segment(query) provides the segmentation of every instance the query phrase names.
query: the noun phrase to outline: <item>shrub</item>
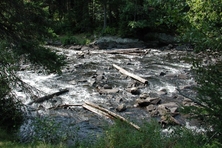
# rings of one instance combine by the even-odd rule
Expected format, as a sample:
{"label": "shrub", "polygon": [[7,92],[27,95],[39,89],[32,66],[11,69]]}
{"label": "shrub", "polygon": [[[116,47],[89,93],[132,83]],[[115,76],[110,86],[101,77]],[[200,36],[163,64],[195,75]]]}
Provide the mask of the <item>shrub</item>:
{"label": "shrub", "polygon": [[17,129],[21,124],[23,120],[23,118],[21,104],[15,97],[11,92],[12,85],[13,86],[14,86],[16,78],[15,79],[14,70],[17,68],[14,62],[15,59],[12,53],[5,48],[2,43],[0,47],[1,50],[0,55],[0,103],[0,128],[2,128],[8,131],[12,131]]}
{"label": "shrub", "polygon": [[189,130],[182,127],[176,127],[172,129],[173,131],[172,133],[164,134],[160,126],[156,121],[152,121],[149,123],[145,123],[141,127],[141,131],[134,129],[130,126],[120,121],[116,121],[118,122],[114,125],[108,128],[98,141],[93,147],[98,148],[112,148],[116,147],[121,148],[139,148],[137,147],[144,148],[173,148],[171,147],[180,148],[186,146],[186,148],[191,148],[195,147],[196,148],[200,147],[199,148],[203,146],[205,142],[204,140],[205,136],[202,135]]}
{"label": "shrub", "polygon": [[221,115],[222,109],[222,61],[220,61],[216,64],[213,64],[206,66],[201,65],[199,62],[194,64],[193,68],[196,80],[198,85],[196,86],[197,95],[195,99],[203,105],[199,106],[184,107],[186,113],[191,113],[193,118],[196,118],[200,120],[208,131],[209,137],[211,137],[213,141],[215,139],[220,141],[218,142],[222,142],[221,134],[222,128],[222,113]]}
{"label": "shrub", "polygon": [[222,38],[221,34],[222,28],[222,9],[221,0],[206,0],[208,1],[202,0],[186,0],[189,7],[189,10],[185,17],[189,25],[187,26],[187,30],[184,30],[183,33],[184,39],[195,44],[197,50],[204,50],[208,48],[210,48],[213,50],[220,50],[222,47]]}

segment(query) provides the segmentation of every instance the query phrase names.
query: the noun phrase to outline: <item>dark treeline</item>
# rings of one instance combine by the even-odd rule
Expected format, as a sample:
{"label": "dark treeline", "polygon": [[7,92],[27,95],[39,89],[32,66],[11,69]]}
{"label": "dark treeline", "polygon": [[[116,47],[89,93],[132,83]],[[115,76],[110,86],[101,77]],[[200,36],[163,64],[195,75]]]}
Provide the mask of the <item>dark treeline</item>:
{"label": "dark treeline", "polygon": [[63,34],[90,33],[117,35],[124,37],[132,37],[147,40],[146,34],[150,32],[166,32],[171,34],[180,36],[180,41],[192,43],[202,50],[207,48],[211,48],[218,51],[221,47],[222,13],[221,15],[222,7],[220,0],[213,1],[211,0],[206,1],[200,0],[83,0],[30,0],[27,2],[43,9],[47,16],[48,21],[51,21],[52,28],[55,33],[60,35]]}
{"label": "dark treeline", "polygon": [[182,23],[182,13],[188,11],[187,7],[188,7],[185,0],[177,1],[173,0],[169,1],[140,0],[88,0],[84,1],[78,0],[64,0],[66,1],[58,0],[46,0],[41,2],[41,6],[48,14],[48,18],[53,21],[54,25],[54,29],[56,33],[73,33],[92,32],[96,32],[94,31],[110,34],[133,37],[142,36],[147,32],[152,31],[166,31],[170,32],[175,33],[178,25],[178,23]]}

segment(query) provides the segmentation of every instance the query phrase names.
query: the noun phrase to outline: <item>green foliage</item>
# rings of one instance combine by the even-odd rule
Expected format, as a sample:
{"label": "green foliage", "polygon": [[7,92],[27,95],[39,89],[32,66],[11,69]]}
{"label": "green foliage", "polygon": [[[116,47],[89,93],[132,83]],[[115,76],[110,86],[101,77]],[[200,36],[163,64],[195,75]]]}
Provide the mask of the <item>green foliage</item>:
{"label": "green foliage", "polygon": [[[0,119],[1,117],[0,124],[0,128],[3,128],[11,132],[15,130],[17,130],[17,128],[19,128],[23,121],[23,117],[21,109],[21,105],[19,101],[14,98],[14,96],[13,96],[8,95],[1,98],[0,99]],[[0,76],[0,83],[2,87],[0,90],[1,91],[0,93],[5,92],[3,93],[7,92],[6,87],[2,85],[6,83]]]}
{"label": "green foliage", "polygon": [[0,128],[0,147],[3,148],[63,148],[66,146],[61,144],[55,145],[51,144],[47,144],[43,142],[38,142],[27,144],[28,143],[24,144],[23,142],[23,144],[19,142],[15,134],[11,133],[8,133],[8,131],[4,129],[4,130]]}
{"label": "green foliage", "polygon": [[116,124],[111,127],[109,127],[101,138],[93,147],[98,148],[112,148],[116,147],[121,148],[138,148],[136,147],[145,148],[165,148],[172,147],[179,148],[183,147],[190,148],[201,148],[204,144],[204,136],[187,129],[179,127],[177,128],[173,128],[174,132],[166,134],[162,133],[161,130],[162,130],[160,126],[157,122],[152,121],[154,122],[144,124],[141,128],[142,130],[140,131],[133,129],[129,126],[119,121]]}
{"label": "green foliage", "polygon": [[75,44],[80,45],[86,45],[90,43],[91,43],[91,42],[93,39],[91,35],[85,34],[77,34],[75,35],[68,35],[59,37],[58,39],[61,40],[62,44],[65,45],[77,45]]}
{"label": "green foliage", "polygon": [[[137,1],[127,1],[126,0],[125,5],[119,6],[121,7],[120,20],[119,27],[122,31],[127,30],[126,33],[129,34],[129,32],[135,36],[139,31],[140,35],[146,35],[144,34],[149,32],[147,31],[157,32],[161,32],[178,33],[181,28],[184,24],[184,20],[183,18],[188,10],[188,6],[186,2],[186,0],[167,0],[169,1],[161,0],[155,0],[157,1],[150,0],[146,0],[141,2]],[[120,32],[123,33],[125,32]]]}
{"label": "green foliage", "polygon": [[50,72],[61,72],[61,67],[65,64],[64,60],[65,58],[61,55],[57,55],[56,53],[42,47],[41,44],[44,43],[44,40],[52,35],[52,30],[50,34],[50,22],[47,18],[47,14],[41,7],[42,3],[39,1],[7,0],[1,0],[0,3],[0,69],[0,86],[1,84],[0,93],[0,126],[8,130],[13,130],[17,128],[21,125],[23,119],[22,110],[22,105],[16,98],[16,96],[11,92],[20,80],[16,76],[16,72],[20,66],[21,58],[22,57],[30,61],[35,65],[42,66]]}
{"label": "green foliage", "polygon": [[209,136],[213,139],[217,139],[222,143],[221,133],[222,129],[222,122],[221,124],[222,117],[222,113],[221,115],[222,109],[222,61],[219,61],[217,64],[213,65],[203,66],[197,62],[197,63],[194,64],[194,68],[195,78],[198,84],[197,88],[196,89],[198,94],[197,95],[196,100],[202,104],[202,106],[197,106],[185,107],[186,111],[186,112],[191,113],[192,116],[196,118],[203,122],[203,124],[209,132]]}
{"label": "green foliage", "polygon": [[103,30],[102,31],[102,35],[113,35],[113,36],[117,34],[116,29],[114,27],[110,27],[108,26]]}
{"label": "green foliage", "polygon": [[0,101],[0,128],[3,128],[11,132],[17,129],[21,124],[23,120],[23,117],[21,107],[22,107],[20,102],[15,97],[11,92],[11,87],[15,85],[16,78],[14,72],[15,69],[16,71],[15,59],[14,54],[10,51],[3,45],[5,43],[2,43],[0,47],[1,52],[0,53]]}
{"label": "green foliage", "polygon": [[63,45],[70,45],[75,44],[79,44],[79,42],[77,38],[73,36],[65,36],[61,38],[60,38]]}
{"label": "green foliage", "polygon": [[195,43],[197,50],[204,50],[208,48],[210,48],[213,50],[221,50],[222,44],[222,35],[221,37],[222,29],[222,5],[221,0],[206,0],[208,1],[202,0],[187,0],[187,4],[189,5],[189,11],[185,17],[189,25],[187,26],[187,30],[184,30],[184,38],[191,42]]}

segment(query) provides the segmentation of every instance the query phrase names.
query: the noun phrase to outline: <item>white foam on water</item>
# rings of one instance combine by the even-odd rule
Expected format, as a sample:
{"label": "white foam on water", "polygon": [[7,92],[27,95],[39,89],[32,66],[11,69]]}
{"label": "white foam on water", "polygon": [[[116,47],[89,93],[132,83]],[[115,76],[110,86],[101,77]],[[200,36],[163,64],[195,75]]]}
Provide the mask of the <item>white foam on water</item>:
{"label": "white foam on water", "polygon": [[[28,72],[22,71],[24,72],[19,72],[18,74],[24,82],[37,89],[45,93],[46,94],[42,94],[43,96],[49,94],[51,94],[57,92],[61,89],[65,89],[65,88],[69,90],[69,92],[61,95],[59,96],[62,98],[63,102],[63,104],[72,104],[79,103],[83,102],[87,100],[95,101],[100,99],[94,94],[89,92],[89,90],[85,87],[81,85],[72,85],[68,83],[61,80],[58,80],[58,75],[54,74],[47,75],[32,73],[33,72]],[[27,98],[27,96],[22,92],[15,91],[15,93],[19,96],[21,96],[21,101],[25,104],[29,103],[32,99],[31,98]],[[43,105],[49,107],[47,103],[48,102],[43,102]]]}

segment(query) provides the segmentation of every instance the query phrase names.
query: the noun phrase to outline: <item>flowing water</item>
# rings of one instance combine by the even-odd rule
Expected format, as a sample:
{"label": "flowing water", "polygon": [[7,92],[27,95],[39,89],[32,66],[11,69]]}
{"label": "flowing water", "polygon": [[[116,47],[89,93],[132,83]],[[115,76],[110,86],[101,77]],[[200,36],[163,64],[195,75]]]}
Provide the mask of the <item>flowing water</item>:
{"label": "flowing water", "polygon": [[[127,91],[127,87],[130,85],[138,85],[142,94],[146,93],[153,97],[160,97],[162,102],[176,102],[180,105],[183,100],[176,89],[178,88],[184,88],[183,91],[188,95],[194,95],[191,89],[195,82],[193,79],[190,71],[191,65],[187,63],[183,60],[187,53],[186,51],[175,51],[177,50],[162,51],[154,49],[143,49],[150,52],[147,54],[108,54],[103,50],[78,51],[53,47],[49,47],[61,54],[67,55],[68,65],[63,68],[63,75],[54,74],[44,75],[41,71],[37,72],[28,68],[22,71],[19,71],[18,74],[24,82],[35,88],[36,92],[33,94],[38,97],[53,93],[65,88],[69,90],[69,92],[45,101],[41,103],[34,103],[31,105],[26,105],[34,99],[34,95],[26,95],[22,90],[18,90],[15,92],[26,106],[27,119],[23,126],[21,127],[20,134],[22,141],[29,141],[34,137],[55,134],[53,140],[59,137],[61,137],[69,143],[73,143],[77,140],[83,139],[97,134],[101,134],[105,121],[111,124],[111,120],[97,115],[89,111],[84,109],[76,104],[82,104],[86,101],[94,102],[112,111],[116,112],[116,108],[120,102],[126,104],[127,108],[126,111],[117,113],[139,124],[140,121],[148,121],[152,118],[145,109],[139,107],[135,107],[135,100],[140,97],[138,95],[134,95]],[[119,71],[112,66],[113,64],[117,65],[148,80],[148,85],[140,84],[134,80],[119,73]],[[41,121],[48,119],[46,118],[53,119],[53,124],[58,124],[57,131],[58,136],[50,130],[50,121],[44,121],[49,130],[47,131],[36,128],[35,124],[45,124]],[[105,85],[120,90],[116,93],[106,94],[102,94],[98,92],[98,88],[105,86]],[[63,104],[72,105],[76,105],[64,108],[55,108]],[[179,116],[178,119],[182,124],[185,124],[186,120]],[[37,117],[41,120],[36,121],[34,117]]]}

